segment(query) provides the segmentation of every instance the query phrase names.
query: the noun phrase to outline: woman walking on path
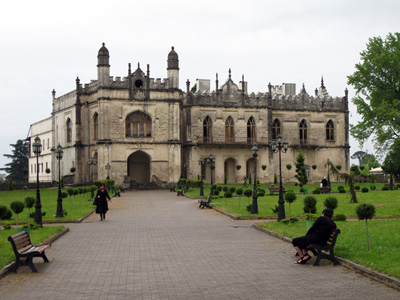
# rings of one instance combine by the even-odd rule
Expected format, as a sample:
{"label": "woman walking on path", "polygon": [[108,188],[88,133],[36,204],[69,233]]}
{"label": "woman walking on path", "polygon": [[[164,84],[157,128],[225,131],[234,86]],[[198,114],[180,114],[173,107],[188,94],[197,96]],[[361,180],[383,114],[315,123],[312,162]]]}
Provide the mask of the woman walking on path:
{"label": "woman walking on path", "polygon": [[107,199],[111,201],[110,197],[105,187],[105,184],[103,183],[102,182],[97,192],[96,197],[94,203],[97,207],[96,208],[96,213],[99,214],[100,214],[100,221],[104,221],[102,220],[105,219],[105,215],[108,210],[108,204]]}

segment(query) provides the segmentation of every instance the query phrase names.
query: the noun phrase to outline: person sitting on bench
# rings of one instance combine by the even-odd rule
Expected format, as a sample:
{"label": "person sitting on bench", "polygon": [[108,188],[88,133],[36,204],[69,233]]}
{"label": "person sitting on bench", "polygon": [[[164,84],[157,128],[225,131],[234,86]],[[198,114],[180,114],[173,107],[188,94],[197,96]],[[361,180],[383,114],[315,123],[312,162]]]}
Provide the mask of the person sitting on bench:
{"label": "person sitting on bench", "polygon": [[307,249],[310,244],[314,244],[325,245],[329,239],[331,235],[333,230],[336,229],[336,225],[332,219],[333,214],[333,210],[328,208],[323,211],[322,216],[317,219],[311,228],[310,228],[305,236],[292,239],[292,243],[300,257],[294,264],[305,264],[312,257],[307,253]]}

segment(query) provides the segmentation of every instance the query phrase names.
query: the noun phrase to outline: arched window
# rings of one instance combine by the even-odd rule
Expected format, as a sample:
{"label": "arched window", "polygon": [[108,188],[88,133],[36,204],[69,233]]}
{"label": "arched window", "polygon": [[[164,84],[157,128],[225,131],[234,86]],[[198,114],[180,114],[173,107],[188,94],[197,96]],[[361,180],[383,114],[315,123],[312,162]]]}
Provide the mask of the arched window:
{"label": "arched window", "polygon": [[250,117],[247,123],[247,143],[250,144],[256,143],[256,128],[255,121],[253,117]]}
{"label": "arched window", "polygon": [[93,138],[94,140],[98,140],[98,115],[96,112],[93,118]]}
{"label": "arched window", "polygon": [[305,120],[303,119],[300,124],[299,129],[299,133],[300,143],[303,144],[307,144],[307,124]]}
{"label": "arched window", "polygon": [[278,135],[280,135],[280,128],[281,130],[280,121],[277,119],[275,119],[272,125],[272,139],[275,140],[276,140]]}
{"label": "arched window", "polygon": [[329,120],[327,123],[326,128],[326,140],[333,141],[334,139],[334,125],[332,121],[333,120]]}
{"label": "arched window", "polygon": [[150,116],[142,112],[136,112],[129,114],[126,118],[126,137],[151,137],[152,135],[152,121]]}
{"label": "arched window", "polygon": [[203,126],[203,137],[204,143],[212,143],[212,121],[210,117],[208,116],[204,119]]}
{"label": "arched window", "polygon": [[68,118],[66,123],[67,131],[66,130],[67,143],[71,143],[72,141],[72,121]]}
{"label": "arched window", "polygon": [[233,143],[235,142],[234,129],[234,122],[233,118],[229,116],[226,120],[225,125],[225,143]]}

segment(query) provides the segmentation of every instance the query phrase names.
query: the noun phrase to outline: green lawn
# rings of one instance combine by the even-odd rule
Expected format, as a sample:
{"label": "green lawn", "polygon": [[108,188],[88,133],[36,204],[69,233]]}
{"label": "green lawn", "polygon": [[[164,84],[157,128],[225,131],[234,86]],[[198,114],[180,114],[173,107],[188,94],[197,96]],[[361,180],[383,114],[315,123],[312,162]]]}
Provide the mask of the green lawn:
{"label": "green lawn", "polygon": [[[0,270],[6,265],[10,263],[15,260],[15,256],[10,243],[8,240],[8,236],[15,234],[18,231],[14,228],[7,230],[0,230]],[[43,242],[49,238],[62,230],[65,226],[47,226],[30,231],[32,244],[37,245]]]}
{"label": "green lawn", "polygon": [[[373,219],[367,223],[370,237],[370,251],[367,251],[367,245],[366,226],[365,221],[354,221],[336,222],[338,228],[341,229],[341,233],[338,237],[335,247],[335,254],[345,259],[349,260],[377,271],[400,279],[400,219]],[[305,235],[306,231],[306,221],[302,220],[298,222],[286,225],[282,223],[273,221],[259,223],[258,225],[288,237],[292,238]]]}
{"label": "green lawn", "polygon": [[[358,203],[369,203],[374,205],[376,209],[376,216],[381,217],[393,217],[400,216],[400,190],[388,191],[381,191],[383,184],[375,184],[377,190],[366,193],[357,192]],[[317,194],[313,195],[317,200],[317,214],[321,214],[324,207],[323,203],[326,198],[331,196],[337,198],[339,207],[335,210],[335,214],[344,214],[348,217],[356,217],[355,210],[358,204],[350,203],[350,193],[337,193],[337,187],[345,184],[332,184],[332,194]],[[226,199],[220,196],[216,199],[212,199],[212,205],[239,217],[248,217],[255,216],[246,211],[246,206],[252,203],[252,198],[243,197],[243,195],[239,198],[234,193],[234,197]],[[273,213],[272,210],[278,203],[278,195],[269,196],[269,190],[266,186],[262,186],[266,191],[266,196],[258,197],[258,207],[259,213],[256,217],[274,217],[278,214]],[[303,200],[306,195],[300,194],[297,186],[286,184],[284,186],[286,190],[293,190],[298,193],[296,201],[291,204],[291,216],[301,216],[305,214],[303,210]],[[199,188],[191,189],[186,194],[192,197],[199,197]],[[313,185],[306,185],[308,192],[319,186],[317,183]],[[289,205],[285,203],[286,216],[289,214]],[[204,192],[205,195],[209,194],[209,186],[207,186]],[[371,185],[369,184],[359,184],[362,187]],[[236,185],[235,187],[242,187],[242,185]],[[349,187],[345,187],[347,191]]]}
{"label": "green lawn", "polygon": [[[51,189],[41,189],[40,192],[42,207],[42,213],[45,211],[46,215],[42,217],[43,222],[54,221],[63,221],[76,220],[87,214],[89,212],[94,209],[94,207],[90,198],[90,193],[72,196],[72,198],[68,197],[63,199],[63,208],[68,214],[62,218],[55,218],[57,207],[58,189],[53,188]],[[17,190],[13,191],[4,191],[0,192],[0,205],[6,205],[10,210],[10,204],[14,201],[20,201],[24,202],[26,197],[30,196],[36,198],[36,190]],[[27,223],[28,221],[29,213],[26,207],[18,217],[19,223]],[[15,223],[16,219],[16,216],[13,212],[13,216],[11,220],[6,220]],[[31,213],[35,211],[35,206],[31,209]],[[5,220],[0,220],[3,225]],[[30,221],[34,221],[32,217]]]}

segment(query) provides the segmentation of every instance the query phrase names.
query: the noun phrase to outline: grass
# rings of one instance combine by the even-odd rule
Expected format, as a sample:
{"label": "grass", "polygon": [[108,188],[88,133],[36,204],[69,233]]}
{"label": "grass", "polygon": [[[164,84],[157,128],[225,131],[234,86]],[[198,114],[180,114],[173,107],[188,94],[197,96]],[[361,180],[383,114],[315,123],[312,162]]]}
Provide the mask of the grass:
{"label": "grass", "polygon": [[[367,251],[367,247],[366,226],[365,221],[354,221],[336,222],[338,228],[341,229],[341,233],[338,237],[335,249],[335,254],[345,259],[349,260],[377,271],[400,279],[400,220],[396,219],[373,219],[368,222],[368,227],[370,238],[370,251]],[[288,237],[292,238],[305,235],[306,231],[306,221],[301,221],[287,225],[273,221],[260,223],[258,225]]]}
{"label": "grass", "polygon": [[[382,191],[381,189],[384,184],[375,184],[377,190],[366,193],[357,192],[358,204],[350,203],[350,193],[344,193],[318,194],[313,195],[317,200],[317,214],[320,214],[324,208],[323,202],[328,197],[335,197],[338,201],[338,207],[335,211],[335,214],[343,214],[349,217],[356,217],[355,209],[359,204],[364,203],[373,204],[376,209],[376,216],[381,217],[396,217],[400,216],[400,190],[388,191]],[[228,212],[239,217],[248,217],[255,216],[246,211],[246,206],[252,203],[252,197],[248,198],[243,196],[239,197],[235,197],[226,199],[218,197],[212,200],[212,204],[216,207]],[[276,215],[272,210],[278,203],[278,195],[269,196],[269,190],[266,186],[262,186],[268,194],[262,197],[258,197],[258,207],[259,213],[256,217],[275,217]],[[302,194],[297,194],[297,199],[291,205],[291,216],[301,216],[305,215],[303,208],[303,200],[306,196]],[[284,186],[286,190],[293,190],[297,193],[299,193],[299,187],[293,185],[285,184]],[[190,189],[187,196],[199,197],[199,189]],[[307,191],[313,190],[319,186],[318,184],[310,185],[306,185]],[[345,184],[332,184],[332,191],[337,191],[337,187]],[[285,203],[286,216],[289,214],[289,205]],[[204,195],[210,194],[208,185],[204,191]],[[359,184],[361,188],[369,184]],[[242,184],[235,187],[242,187]]]}
{"label": "grass", "polygon": [[[42,218],[43,222],[56,221],[65,221],[76,220],[87,214],[89,212],[94,209],[94,207],[90,198],[90,193],[73,196],[72,198],[68,197],[63,199],[63,209],[68,213],[62,218],[56,218],[58,191],[57,187],[52,189],[41,189],[40,193],[42,208],[42,212],[47,213]],[[36,198],[36,190],[17,190],[13,191],[4,191],[0,192],[0,205],[6,205],[10,210],[10,204],[14,201],[20,201],[25,203],[25,198],[29,196]],[[28,208],[25,208],[22,213],[19,214],[18,219],[19,224],[28,222],[29,216],[29,212]],[[4,221],[9,221],[15,223],[16,219],[16,215],[13,213],[12,219],[8,220],[3,220],[0,222],[4,225]],[[31,213],[35,211],[35,205],[30,211]],[[33,222],[33,218],[29,219]]]}
{"label": "grass", "polygon": [[[0,270],[6,265],[10,263],[15,260],[15,255],[12,249],[10,242],[7,240],[9,235],[12,235],[16,233],[16,228],[12,228],[8,230],[0,230]],[[30,235],[32,244],[37,245],[43,242],[49,238],[62,230],[65,226],[46,226],[30,231]]]}

